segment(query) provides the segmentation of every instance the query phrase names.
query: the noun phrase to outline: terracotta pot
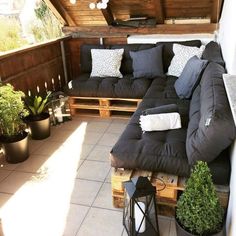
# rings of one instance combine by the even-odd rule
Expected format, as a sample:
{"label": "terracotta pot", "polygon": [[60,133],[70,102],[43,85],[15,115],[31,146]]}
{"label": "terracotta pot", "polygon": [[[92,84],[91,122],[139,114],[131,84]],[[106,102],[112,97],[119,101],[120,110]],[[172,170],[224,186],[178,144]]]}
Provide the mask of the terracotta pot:
{"label": "terracotta pot", "polygon": [[[185,230],[179,223],[175,217],[176,228],[177,236],[198,236],[196,235],[191,233]],[[210,236],[224,236],[226,235],[225,230],[225,223],[221,231],[215,234],[207,235]]]}
{"label": "terracotta pot", "polygon": [[25,118],[25,122],[26,122],[30,130],[30,132],[32,139],[39,140],[44,139],[50,136],[50,117],[48,113],[43,113],[36,117],[34,116],[29,116]]}
{"label": "terracotta pot", "polygon": [[0,142],[2,143],[4,154],[7,162],[12,163],[17,163],[25,161],[29,156],[29,149],[28,134],[27,132],[23,132],[22,138],[15,141],[11,141],[7,140],[3,137],[2,136]]}

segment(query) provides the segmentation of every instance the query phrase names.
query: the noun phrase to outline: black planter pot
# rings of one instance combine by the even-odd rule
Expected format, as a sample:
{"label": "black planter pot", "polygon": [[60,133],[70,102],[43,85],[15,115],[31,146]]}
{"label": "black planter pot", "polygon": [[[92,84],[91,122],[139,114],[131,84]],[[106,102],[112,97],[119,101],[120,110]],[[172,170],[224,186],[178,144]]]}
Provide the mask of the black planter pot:
{"label": "black planter pot", "polygon": [[[177,236],[198,236],[194,234],[192,234],[190,233],[183,228],[179,223],[175,217],[176,228]],[[225,230],[225,223],[221,231],[215,234],[207,235],[210,236],[224,236],[226,235]]]}
{"label": "black planter pot", "polygon": [[19,138],[15,141],[11,141],[7,140],[2,137],[1,137],[0,141],[2,144],[5,157],[7,162],[10,163],[17,163],[25,161],[29,156],[29,150],[28,133],[24,131],[23,135],[19,136],[21,138]]}
{"label": "black planter pot", "polygon": [[30,132],[32,139],[39,140],[44,139],[50,136],[50,117],[48,113],[43,113],[39,115],[41,116],[36,117],[34,116],[29,116],[25,118],[25,122],[26,122],[30,130]]}

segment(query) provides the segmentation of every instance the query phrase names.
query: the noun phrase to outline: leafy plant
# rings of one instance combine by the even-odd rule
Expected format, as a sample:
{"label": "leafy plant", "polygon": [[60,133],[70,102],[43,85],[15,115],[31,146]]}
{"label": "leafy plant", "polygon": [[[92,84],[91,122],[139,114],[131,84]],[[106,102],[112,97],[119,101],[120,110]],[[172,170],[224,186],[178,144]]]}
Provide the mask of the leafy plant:
{"label": "leafy plant", "polygon": [[24,46],[28,44],[27,41],[22,38],[21,37],[21,31],[20,22],[14,18],[4,17],[0,17],[0,27],[1,31],[0,36],[0,52],[2,52],[18,48]]}
{"label": "leafy plant", "polygon": [[49,97],[51,94],[51,92],[47,92],[47,93],[44,99],[41,95],[30,96],[25,99],[25,103],[26,107],[28,110],[30,114],[30,115],[35,116],[40,116],[40,115],[45,109],[49,101]]}
{"label": "leafy plant", "polygon": [[199,161],[194,167],[190,177],[186,183],[186,187],[183,193],[180,197],[177,203],[176,218],[183,228],[193,234],[198,235],[209,235],[217,232],[221,230],[223,222],[224,215],[224,211],[220,204],[214,185],[212,181],[211,174],[206,162]]}
{"label": "leafy plant", "polygon": [[24,107],[24,103],[21,98],[25,96],[22,91],[14,91],[14,90],[13,86],[9,84],[3,85],[0,84],[0,135],[10,139],[11,136],[15,136],[24,131],[25,125],[21,118],[25,117],[28,114],[26,109]]}
{"label": "leafy plant", "polygon": [[32,26],[31,25],[31,30],[34,36],[36,41],[39,42],[55,38],[60,37],[63,35],[61,28],[61,24],[55,16],[47,6],[44,1],[40,1],[37,8],[33,11],[35,11],[35,16],[37,17],[38,21],[34,22]]}

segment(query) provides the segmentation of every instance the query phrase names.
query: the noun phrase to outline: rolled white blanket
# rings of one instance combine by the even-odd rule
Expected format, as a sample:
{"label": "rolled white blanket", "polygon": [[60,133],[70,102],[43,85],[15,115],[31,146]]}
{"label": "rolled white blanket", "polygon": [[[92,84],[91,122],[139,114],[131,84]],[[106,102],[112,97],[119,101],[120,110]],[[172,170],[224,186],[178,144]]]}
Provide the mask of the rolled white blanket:
{"label": "rolled white blanket", "polygon": [[140,118],[140,124],[142,131],[161,131],[173,129],[177,129],[181,128],[181,121],[180,114],[176,112],[174,112],[170,113],[155,114],[147,115],[141,115]]}

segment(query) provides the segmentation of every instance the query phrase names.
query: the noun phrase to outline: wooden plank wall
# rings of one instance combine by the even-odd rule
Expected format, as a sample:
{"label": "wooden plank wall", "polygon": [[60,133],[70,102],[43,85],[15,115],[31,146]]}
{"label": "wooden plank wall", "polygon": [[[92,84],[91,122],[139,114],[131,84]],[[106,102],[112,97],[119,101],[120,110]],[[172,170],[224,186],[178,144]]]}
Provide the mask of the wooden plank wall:
{"label": "wooden plank wall", "polygon": [[[24,91],[26,94],[30,90],[34,93],[36,93],[36,87],[39,86],[40,87],[40,91],[45,90],[45,82],[47,82],[48,90],[53,90],[52,79],[53,77],[54,79],[55,90],[60,89],[59,84],[58,77],[60,74],[62,87],[65,83],[62,58],[61,51],[60,40],[56,40],[54,41],[34,46],[19,50],[0,56],[0,76],[3,83],[9,83],[13,85],[16,89]],[[64,39],[65,45],[68,41]],[[66,52],[67,56],[68,58],[68,52]]]}

